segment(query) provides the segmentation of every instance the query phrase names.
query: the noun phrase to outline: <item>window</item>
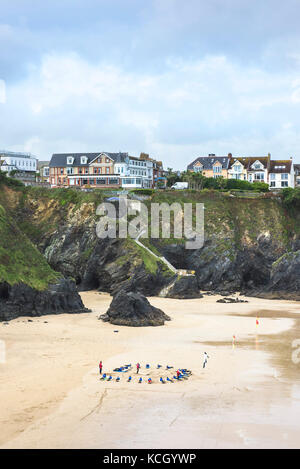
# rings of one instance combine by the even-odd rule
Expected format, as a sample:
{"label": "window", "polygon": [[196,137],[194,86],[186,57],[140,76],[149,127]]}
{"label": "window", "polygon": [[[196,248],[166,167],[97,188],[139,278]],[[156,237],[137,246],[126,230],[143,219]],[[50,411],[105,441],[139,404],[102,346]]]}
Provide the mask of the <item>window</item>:
{"label": "window", "polygon": [[214,166],[213,168],[213,172],[216,173],[221,173],[222,169],[222,168],[219,164],[218,166]]}
{"label": "window", "polygon": [[73,164],[74,158],[70,156],[71,157],[67,157],[67,164],[70,165],[68,164]]}
{"label": "window", "polygon": [[87,164],[87,157],[85,156],[81,156],[80,160],[81,164]]}
{"label": "window", "polygon": [[135,182],[136,181],[132,178],[125,178],[122,180],[122,184],[128,185],[130,184],[134,184]]}
{"label": "window", "polygon": [[262,172],[258,173],[255,173],[254,176],[254,180],[259,181],[263,181],[264,179],[264,173]]}
{"label": "window", "polygon": [[270,174],[270,179],[273,180],[275,180],[275,174],[273,173]]}
{"label": "window", "polygon": [[106,180],[102,178],[103,179],[97,178],[96,180],[96,184],[99,185],[104,185],[106,184]]}
{"label": "window", "polygon": [[270,186],[271,187],[275,187],[276,183],[275,181],[271,181]]}
{"label": "window", "polygon": [[198,166],[194,166],[194,172],[201,172],[203,170],[203,166],[197,165]]}
{"label": "window", "polygon": [[110,168],[108,166],[106,169],[106,173],[109,174],[110,172]]}
{"label": "window", "polygon": [[288,181],[281,181],[281,187],[288,187]]}
{"label": "window", "polygon": [[281,180],[288,180],[288,173],[282,173],[281,176]]}

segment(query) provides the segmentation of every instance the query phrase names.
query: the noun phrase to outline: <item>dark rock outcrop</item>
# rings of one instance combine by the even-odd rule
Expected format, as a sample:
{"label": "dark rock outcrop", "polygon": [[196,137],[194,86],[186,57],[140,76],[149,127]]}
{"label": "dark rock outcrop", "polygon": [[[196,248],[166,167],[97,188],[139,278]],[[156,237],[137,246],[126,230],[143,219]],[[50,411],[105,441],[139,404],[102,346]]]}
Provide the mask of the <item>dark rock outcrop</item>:
{"label": "dark rock outcrop", "polygon": [[244,300],[239,298],[233,298],[225,297],[227,298],[223,298],[216,301],[218,303],[248,303],[248,300]]}
{"label": "dark rock outcrop", "polygon": [[160,292],[160,296],[168,298],[185,299],[201,298],[204,296],[200,292],[198,287],[197,280],[196,276],[183,276],[185,277],[180,277],[176,279],[170,285],[166,287]]}
{"label": "dark rock outcrop", "polygon": [[286,299],[300,301],[300,249],[299,251],[286,253],[273,263],[271,270],[269,283],[262,288],[258,288],[249,294],[252,296],[274,299]]}
{"label": "dark rock outcrop", "polygon": [[49,285],[48,289],[40,291],[32,288],[23,283],[12,285],[5,283],[0,283],[0,321],[5,321],[13,319],[20,316],[30,316],[34,317],[49,314],[72,313],[80,313],[90,311],[84,305],[73,281],[61,278],[56,284]]}
{"label": "dark rock outcrop", "polygon": [[115,295],[107,312],[99,318],[112,324],[137,327],[146,326],[159,326],[164,325],[164,322],[171,319],[163,311],[152,306],[149,302],[146,297],[138,293],[128,292],[121,290]]}

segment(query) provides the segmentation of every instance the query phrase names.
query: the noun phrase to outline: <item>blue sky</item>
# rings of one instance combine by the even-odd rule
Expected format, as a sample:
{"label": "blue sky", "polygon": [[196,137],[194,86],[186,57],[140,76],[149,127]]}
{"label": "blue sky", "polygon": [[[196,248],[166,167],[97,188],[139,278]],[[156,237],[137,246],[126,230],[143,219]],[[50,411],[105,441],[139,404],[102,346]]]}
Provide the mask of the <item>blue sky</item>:
{"label": "blue sky", "polygon": [[274,158],[291,158],[300,163],[300,0],[266,0],[262,1],[224,0],[83,0],[0,0],[0,148],[34,153],[41,159],[48,160],[53,152],[98,151],[126,151],[137,156],[142,150],[163,161],[165,166],[183,170],[197,156],[211,153],[241,155],[266,155],[269,151]]}

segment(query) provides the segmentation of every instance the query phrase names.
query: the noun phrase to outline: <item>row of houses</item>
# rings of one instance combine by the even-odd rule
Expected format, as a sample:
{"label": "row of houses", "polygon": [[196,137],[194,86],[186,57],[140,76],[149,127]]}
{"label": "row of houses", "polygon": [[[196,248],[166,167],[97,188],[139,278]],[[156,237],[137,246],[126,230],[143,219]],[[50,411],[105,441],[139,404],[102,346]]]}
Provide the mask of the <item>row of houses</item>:
{"label": "row of houses", "polygon": [[49,166],[49,182],[52,187],[70,186],[103,188],[104,187],[117,188],[122,187],[126,189],[135,188],[151,188],[166,184],[162,162],[149,157],[147,153],[141,153],[139,157],[130,156],[126,153],[96,152],[98,153],[80,153],[54,154],[51,159]]}
{"label": "row of houses", "polygon": [[[135,188],[143,188],[164,187],[166,183],[166,173],[163,168],[162,161],[157,161],[146,153],[141,153],[139,157],[131,156],[126,152],[65,153],[53,154],[50,162],[42,162],[29,153],[0,151],[0,169],[20,179],[27,184],[31,184],[36,181],[48,184],[52,187],[80,187],[117,188],[122,187],[126,189]],[[187,170],[201,174],[206,177],[220,177],[243,180],[250,182],[263,182],[268,184],[270,188],[275,190],[287,187],[300,187],[300,164],[293,164],[292,158],[285,160],[272,160],[270,153],[266,156],[235,157],[230,153],[226,156],[217,156],[213,153],[206,156],[200,156],[187,166]]]}
{"label": "row of houses", "polygon": [[52,187],[78,187],[117,188],[121,187],[129,189],[132,188],[150,188],[164,186],[167,184],[162,162],[149,157],[149,154],[141,153],[139,157],[135,157],[123,152],[114,153],[108,152],[84,153],[67,153],[53,154],[50,162],[40,162],[30,154],[9,152],[0,152],[0,162],[1,170],[20,178],[22,180],[29,183],[34,181],[38,172],[38,182],[47,183]]}
{"label": "row of houses", "polygon": [[287,187],[300,187],[300,164],[293,164],[292,158],[285,160],[272,160],[270,153],[266,156],[238,157],[233,157],[230,152],[227,156],[217,156],[213,154],[198,157],[186,167],[188,171],[200,173],[206,177],[222,177],[230,179],[236,179],[251,182],[263,182],[268,184],[270,188],[275,190]]}

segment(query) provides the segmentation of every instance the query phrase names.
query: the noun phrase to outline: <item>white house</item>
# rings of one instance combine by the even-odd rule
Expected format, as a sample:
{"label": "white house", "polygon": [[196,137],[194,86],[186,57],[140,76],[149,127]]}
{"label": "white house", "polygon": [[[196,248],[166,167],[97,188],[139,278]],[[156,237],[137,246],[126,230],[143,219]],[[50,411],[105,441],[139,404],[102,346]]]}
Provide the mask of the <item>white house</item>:
{"label": "white house", "polygon": [[[122,187],[130,189],[131,188],[151,188],[153,184],[153,161],[145,161],[135,157],[129,156],[126,167],[124,165],[124,175],[127,176],[122,178]],[[122,168],[120,165],[120,171]]]}
{"label": "white house", "polygon": [[16,152],[0,151],[1,166],[1,170],[4,171],[10,172],[14,170],[21,172],[37,172],[37,158],[33,157],[30,153],[22,153]]}
{"label": "white house", "polygon": [[281,189],[286,187],[290,187],[294,188],[295,186],[294,166],[292,162],[292,158],[289,160],[270,160],[269,177],[269,185],[270,189]]}
{"label": "white house", "polygon": [[267,158],[262,158],[258,159],[254,160],[256,161],[250,163],[248,166],[247,174],[249,183],[250,182],[258,182],[267,183],[268,181],[268,164],[270,160],[267,160]]}

